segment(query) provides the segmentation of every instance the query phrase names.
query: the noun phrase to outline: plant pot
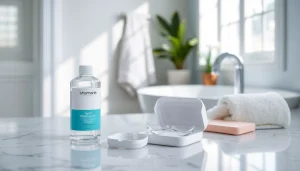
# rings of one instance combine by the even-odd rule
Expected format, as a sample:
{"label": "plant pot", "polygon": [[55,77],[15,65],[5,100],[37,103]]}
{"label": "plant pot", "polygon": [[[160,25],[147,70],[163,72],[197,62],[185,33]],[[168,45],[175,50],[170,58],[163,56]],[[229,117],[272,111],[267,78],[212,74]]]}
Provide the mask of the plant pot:
{"label": "plant pot", "polygon": [[213,73],[203,73],[202,78],[202,83],[205,85],[216,85],[217,79],[217,75]]}
{"label": "plant pot", "polygon": [[189,84],[190,82],[190,71],[185,69],[181,69],[183,70],[169,70],[168,73],[168,83],[171,85],[176,85]]}

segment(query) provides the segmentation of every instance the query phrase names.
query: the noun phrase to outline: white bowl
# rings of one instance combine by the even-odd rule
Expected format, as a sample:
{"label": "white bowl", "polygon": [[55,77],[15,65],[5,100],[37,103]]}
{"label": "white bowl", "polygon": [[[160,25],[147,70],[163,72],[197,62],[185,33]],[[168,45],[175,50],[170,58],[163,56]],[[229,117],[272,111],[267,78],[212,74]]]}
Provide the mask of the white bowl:
{"label": "white bowl", "polygon": [[[191,85],[168,85],[166,86],[154,86],[150,87],[142,88],[138,90],[138,97],[141,108],[144,113],[153,113],[155,104],[157,99],[161,97],[171,97],[200,98],[208,109],[212,108],[217,102],[220,97],[227,95],[233,94],[233,86],[213,86]],[[283,90],[275,89],[253,88],[246,88],[244,93],[257,93],[272,92],[276,92],[280,94],[287,102],[290,108],[293,109],[298,107],[300,100],[300,95],[299,93]]]}

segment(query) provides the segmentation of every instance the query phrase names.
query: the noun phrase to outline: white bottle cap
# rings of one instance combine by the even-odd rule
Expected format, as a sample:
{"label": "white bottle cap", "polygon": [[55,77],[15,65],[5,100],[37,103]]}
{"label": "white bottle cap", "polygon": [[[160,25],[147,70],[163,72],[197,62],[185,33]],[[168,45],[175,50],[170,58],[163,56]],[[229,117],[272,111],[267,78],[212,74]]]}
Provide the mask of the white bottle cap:
{"label": "white bottle cap", "polygon": [[93,70],[92,66],[88,65],[80,65],[79,68],[79,75],[92,75],[93,74]]}

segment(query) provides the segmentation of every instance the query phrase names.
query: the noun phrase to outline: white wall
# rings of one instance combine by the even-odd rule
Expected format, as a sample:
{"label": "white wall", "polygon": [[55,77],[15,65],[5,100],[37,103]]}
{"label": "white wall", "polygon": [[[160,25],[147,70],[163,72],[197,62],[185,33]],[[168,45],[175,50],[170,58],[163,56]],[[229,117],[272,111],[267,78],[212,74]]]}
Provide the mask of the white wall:
{"label": "white wall", "polygon": [[[119,17],[121,13],[128,12],[149,13],[153,16],[157,14],[170,17],[174,10],[178,10],[186,18],[186,2],[181,0],[151,0],[147,1],[143,0],[88,0],[65,0],[59,2],[62,4],[56,4],[55,25],[55,46],[54,79],[54,107],[55,115],[69,115],[69,81],[77,75],[77,69],[79,64],[92,64],[95,71],[94,75],[102,80],[102,110],[104,114],[109,113],[125,113],[140,112],[139,106],[136,98],[129,97],[116,83],[116,50],[122,33],[123,25],[123,20]],[[165,71],[172,66],[168,61],[156,61],[158,84],[166,83],[166,75]],[[151,20],[151,36],[154,46],[160,45],[161,40],[156,31],[155,21]]]}

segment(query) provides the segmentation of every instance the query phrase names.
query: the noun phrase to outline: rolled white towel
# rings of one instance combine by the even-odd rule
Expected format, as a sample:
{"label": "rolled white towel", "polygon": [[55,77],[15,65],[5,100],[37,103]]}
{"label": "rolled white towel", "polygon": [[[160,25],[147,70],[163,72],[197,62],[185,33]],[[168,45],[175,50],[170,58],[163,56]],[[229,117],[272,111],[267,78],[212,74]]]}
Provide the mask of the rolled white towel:
{"label": "rolled white towel", "polygon": [[211,120],[216,119],[231,120],[236,121],[251,122],[256,124],[256,129],[261,129],[282,128],[282,127],[286,128],[289,126],[291,118],[291,113],[287,103],[278,93],[272,92],[267,93],[255,94],[248,94],[228,95],[223,97],[219,99],[217,106],[207,111],[208,118]]}

